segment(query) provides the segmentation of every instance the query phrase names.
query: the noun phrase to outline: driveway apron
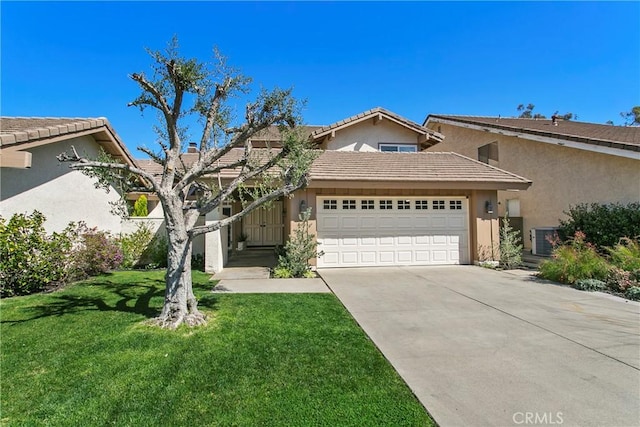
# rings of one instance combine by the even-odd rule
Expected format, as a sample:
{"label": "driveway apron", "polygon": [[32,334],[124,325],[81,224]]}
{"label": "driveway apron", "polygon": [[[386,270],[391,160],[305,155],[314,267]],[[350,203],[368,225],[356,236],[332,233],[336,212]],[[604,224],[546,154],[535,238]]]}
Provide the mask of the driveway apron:
{"label": "driveway apron", "polygon": [[640,304],[599,293],[588,293],[538,280],[529,275],[518,275],[470,266],[321,269],[321,276],[407,383],[417,397],[441,426],[559,425],[570,426],[636,426],[640,424]]}

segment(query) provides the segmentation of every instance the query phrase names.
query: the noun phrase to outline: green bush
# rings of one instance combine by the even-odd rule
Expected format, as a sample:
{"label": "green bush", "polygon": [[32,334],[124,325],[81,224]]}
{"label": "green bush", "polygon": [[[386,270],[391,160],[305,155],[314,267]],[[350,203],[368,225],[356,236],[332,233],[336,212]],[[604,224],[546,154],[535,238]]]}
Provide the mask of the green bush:
{"label": "green bush", "polygon": [[200,271],[204,271],[205,269],[205,258],[203,254],[193,254],[191,260],[191,265],[192,269],[195,269]]}
{"label": "green bush", "polygon": [[603,281],[596,279],[580,279],[573,284],[573,287],[579,290],[588,291],[598,291],[607,289],[607,284]]}
{"label": "green bush", "polygon": [[96,230],[98,228],[88,228],[81,224],[79,231],[80,238],[78,243],[72,254],[74,272],[77,278],[99,275],[118,268],[122,264],[123,258],[122,251],[116,240],[108,232]]}
{"label": "green bush", "polygon": [[123,257],[122,266],[124,268],[133,268],[141,266],[146,263],[144,258],[145,252],[149,251],[149,246],[153,240],[154,236],[150,226],[145,223],[139,223],[136,230],[131,233],[121,235],[118,240],[118,242],[121,248]]}
{"label": "green bush", "polygon": [[145,195],[141,195],[136,201],[134,205],[132,216],[137,217],[144,217],[148,216],[148,204],[147,199]]}
{"label": "green bush", "polygon": [[628,288],[625,294],[626,297],[631,300],[636,300],[636,301],[640,300],[640,286],[633,286],[629,288]]}
{"label": "green bush", "polygon": [[156,234],[148,246],[143,255],[144,261],[144,265],[149,268],[163,268],[167,267],[168,241],[166,235],[160,234]]}
{"label": "green bush", "polygon": [[576,232],[575,236],[566,244],[559,246],[555,248],[551,259],[543,261],[539,268],[539,275],[543,278],[563,283],[572,284],[582,279],[592,279],[605,280],[609,271],[609,266],[606,260],[598,253],[593,245],[585,241],[585,235],[580,232]]}
{"label": "green bush", "polygon": [[15,214],[6,223],[4,218],[0,217],[0,296],[6,296],[23,295],[42,291],[50,287],[66,282],[72,272],[69,263],[68,256],[73,243],[73,223],[60,233],[46,234],[43,225],[46,219],[42,213],[35,211],[31,215]]}
{"label": "green bush", "polygon": [[293,276],[290,270],[284,267],[282,267],[276,266],[273,271],[272,276],[275,278],[292,278]]}
{"label": "green bush", "polygon": [[633,271],[640,270],[640,241],[627,238],[623,238],[612,248],[607,248],[610,258],[612,264],[626,271]]}
{"label": "green bush", "polygon": [[278,264],[274,271],[274,277],[282,277],[275,274],[288,275],[296,278],[309,277],[310,268],[309,261],[323,255],[323,252],[316,251],[318,245],[313,234],[309,234],[309,220],[311,213],[310,208],[299,215],[299,222],[293,236],[287,242],[278,258]]}
{"label": "green bush", "polygon": [[595,245],[602,253],[605,247],[612,247],[618,243],[620,239],[625,237],[634,239],[640,237],[640,202],[625,204],[581,204],[571,207],[565,213],[570,218],[560,221],[559,235],[564,242],[579,231],[586,235],[586,241]]}
{"label": "green bush", "polygon": [[514,229],[510,225],[508,215],[505,215],[500,228],[500,242],[499,246],[500,260],[500,266],[506,269],[512,269],[516,268],[522,264],[522,254],[523,246],[521,243],[521,237],[519,231]]}

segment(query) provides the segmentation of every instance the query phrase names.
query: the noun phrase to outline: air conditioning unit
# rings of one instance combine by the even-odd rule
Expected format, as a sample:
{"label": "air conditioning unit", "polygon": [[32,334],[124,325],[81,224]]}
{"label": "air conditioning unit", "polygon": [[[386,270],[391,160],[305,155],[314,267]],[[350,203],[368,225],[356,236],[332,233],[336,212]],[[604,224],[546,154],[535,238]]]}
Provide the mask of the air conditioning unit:
{"label": "air conditioning unit", "polygon": [[532,254],[540,256],[551,256],[553,249],[551,242],[556,238],[558,227],[540,227],[536,228],[530,230],[530,235],[532,243]]}

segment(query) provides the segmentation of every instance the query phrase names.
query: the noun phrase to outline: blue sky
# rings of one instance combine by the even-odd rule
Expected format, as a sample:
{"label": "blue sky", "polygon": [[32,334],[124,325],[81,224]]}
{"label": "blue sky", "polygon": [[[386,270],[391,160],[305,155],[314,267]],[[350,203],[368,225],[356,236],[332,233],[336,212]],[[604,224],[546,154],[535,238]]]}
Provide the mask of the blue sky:
{"label": "blue sky", "polygon": [[[240,2],[1,2],[1,115],[22,116],[107,117],[132,152],[138,144],[153,145],[155,115],[149,111],[142,117],[139,110],[126,105],[138,95],[137,86],[127,77],[131,72],[147,71],[151,62],[143,48],[162,49],[175,33],[179,36],[182,54],[208,60],[215,44],[235,66],[254,79],[254,89],[293,86],[295,96],[308,100],[304,115],[307,124],[328,124],[379,105],[422,124],[428,113],[515,116],[517,104],[535,103],[535,111],[549,116],[555,111],[576,113],[581,121],[622,123],[619,113],[640,104],[640,2],[581,2],[453,2],[447,3],[425,2],[394,3],[388,2],[270,2],[262,3]],[[237,100],[241,110],[245,101]]]}

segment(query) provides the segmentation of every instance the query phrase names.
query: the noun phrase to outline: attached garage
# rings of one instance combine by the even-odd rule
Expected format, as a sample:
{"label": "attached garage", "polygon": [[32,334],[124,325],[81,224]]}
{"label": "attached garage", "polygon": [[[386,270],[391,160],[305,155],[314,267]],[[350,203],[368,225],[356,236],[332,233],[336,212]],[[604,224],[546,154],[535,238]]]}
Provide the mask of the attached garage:
{"label": "attached garage", "polygon": [[469,262],[469,211],[467,197],[341,197],[321,196],[316,199],[317,213],[317,238],[324,255],[318,258],[318,267],[338,267],[404,265],[432,265],[465,264]]}

